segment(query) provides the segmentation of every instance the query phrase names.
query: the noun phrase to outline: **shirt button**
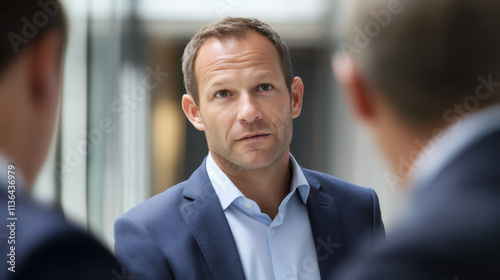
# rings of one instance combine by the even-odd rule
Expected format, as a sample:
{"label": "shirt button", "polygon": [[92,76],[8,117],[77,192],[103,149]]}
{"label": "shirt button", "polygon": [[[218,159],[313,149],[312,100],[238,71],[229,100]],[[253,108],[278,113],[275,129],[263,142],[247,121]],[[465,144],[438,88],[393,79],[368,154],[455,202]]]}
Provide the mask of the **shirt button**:
{"label": "shirt button", "polygon": [[251,203],[248,201],[245,202],[245,207],[250,208],[251,207]]}
{"label": "shirt button", "polygon": [[274,236],[276,232],[274,231],[276,230],[271,230],[270,233],[271,236]]}

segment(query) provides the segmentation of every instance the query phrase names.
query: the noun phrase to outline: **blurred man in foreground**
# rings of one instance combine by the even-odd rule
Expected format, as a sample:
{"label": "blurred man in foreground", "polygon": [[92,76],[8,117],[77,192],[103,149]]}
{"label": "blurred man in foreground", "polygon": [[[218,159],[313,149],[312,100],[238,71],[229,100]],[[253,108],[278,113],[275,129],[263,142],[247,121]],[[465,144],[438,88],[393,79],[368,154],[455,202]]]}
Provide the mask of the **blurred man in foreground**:
{"label": "blurred man in foreground", "polygon": [[118,219],[115,224],[115,252],[120,262],[135,275],[145,279],[321,279],[333,272],[365,235],[370,237],[384,232],[377,197],[373,190],[360,187],[322,173],[301,168],[290,153],[289,146],[292,139],[292,120],[299,116],[302,107],[303,85],[300,77],[293,77],[288,49],[277,33],[266,24],[256,19],[238,18],[227,18],[206,26],[197,33],[186,47],[183,58],[183,72],[187,91],[182,100],[182,107],[189,121],[200,131],[204,131],[209,149],[208,156],[188,180],[175,186],[137,206]]}
{"label": "blurred man in foreground", "polygon": [[62,8],[56,0],[7,0],[0,3],[0,224],[0,279],[112,279],[114,275],[121,275],[122,271],[110,253],[86,234],[68,224],[60,213],[38,205],[29,195],[30,188],[46,157],[54,131],[59,108],[62,56],[66,33],[66,25]]}
{"label": "blurred man in foreground", "polygon": [[404,222],[373,250],[352,262],[337,279],[347,280],[362,279],[419,279],[500,279],[500,51],[500,2],[482,0],[445,0],[393,1],[376,0],[372,1],[356,1],[354,20],[349,24],[334,63],[337,79],[343,87],[353,113],[370,128],[396,172],[385,174],[389,181],[400,180],[410,186],[414,192],[413,208]]}

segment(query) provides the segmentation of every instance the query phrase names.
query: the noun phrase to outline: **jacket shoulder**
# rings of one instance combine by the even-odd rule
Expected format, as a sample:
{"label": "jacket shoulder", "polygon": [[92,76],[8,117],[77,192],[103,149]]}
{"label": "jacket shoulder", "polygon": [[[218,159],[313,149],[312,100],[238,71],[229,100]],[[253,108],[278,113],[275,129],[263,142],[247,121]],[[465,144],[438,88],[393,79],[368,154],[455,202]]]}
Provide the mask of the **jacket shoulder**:
{"label": "jacket shoulder", "polygon": [[[61,212],[38,203],[27,196],[19,198],[17,206],[19,218],[16,222],[16,238],[15,242],[16,264],[16,279],[109,279],[113,276],[112,271],[120,271],[120,267],[110,252],[96,240],[77,226],[67,222]],[[0,267],[6,270],[5,266],[6,262],[2,263]],[[3,251],[6,243],[2,243],[0,247]],[[0,202],[4,201],[4,197],[0,197]],[[56,268],[52,265],[57,262]],[[92,270],[87,269],[92,266]],[[3,255],[0,259],[4,260]]]}
{"label": "jacket shoulder", "polygon": [[319,186],[321,189],[323,191],[336,196],[369,196],[376,195],[372,188],[365,187],[361,186],[348,182],[344,180],[324,173],[312,170],[307,169],[303,169],[304,174],[309,183],[313,186]]}
{"label": "jacket shoulder", "polygon": [[148,223],[157,224],[158,222],[158,218],[164,217],[167,212],[169,215],[173,215],[175,211],[179,208],[182,202],[184,188],[187,182],[183,182],[169,188],[161,193],[154,196],[139,204],[132,208],[120,217],[130,219],[145,224],[150,224]]}
{"label": "jacket shoulder", "polygon": [[331,196],[335,202],[340,215],[344,218],[346,223],[351,224],[357,224],[361,227],[370,227],[376,232],[384,232],[378,197],[374,190],[370,188],[357,185],[324,173],[305,169],[304,172],[305,176],[312,188],[317,188],[319,192]]}

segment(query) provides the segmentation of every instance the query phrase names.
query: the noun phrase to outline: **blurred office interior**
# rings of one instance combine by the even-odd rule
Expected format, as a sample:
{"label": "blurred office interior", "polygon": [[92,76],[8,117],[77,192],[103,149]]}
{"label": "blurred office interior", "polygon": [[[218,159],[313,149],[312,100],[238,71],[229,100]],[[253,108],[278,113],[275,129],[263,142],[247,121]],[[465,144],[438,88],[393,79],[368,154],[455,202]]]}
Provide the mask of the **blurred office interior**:
{"label": "blurred office interior", "polygon": [[331,54],[337,44],[337,21],[343,16],[340,1],[318,0],[184,0],[63,0],[70,26],[69,39],[66,50],[59,131],[48,159],[35,187],[35,196],[48,203],[59,203],[69,219],[87,227],[112,249],[113,243],[113,221],[134,206],[175,184],[184,180],[196,169],[208,152],[203,133],[195,130],[185,117],[180,106],[181,97],[184,91],[181,69],[181,58],[184,47],[193,35],[204,25],[227,16],[257,17],[271,25],[281,36],[290,48],[295,75],[301,77],[305,83],[304,104],[301,116],[295,120],[291,152],[303,167],[318,170],[377,190],[381,204],[383,218],[388,230],[407,206],[406,194],[386,178],[389,170],[366,132],[351,117],[330,69]]}

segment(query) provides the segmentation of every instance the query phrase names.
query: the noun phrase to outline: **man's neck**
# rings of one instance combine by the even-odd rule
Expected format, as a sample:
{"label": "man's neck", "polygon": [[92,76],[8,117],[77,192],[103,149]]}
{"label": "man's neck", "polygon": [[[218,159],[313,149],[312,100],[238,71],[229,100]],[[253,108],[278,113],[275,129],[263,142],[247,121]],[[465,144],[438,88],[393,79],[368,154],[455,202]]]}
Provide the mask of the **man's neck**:
{"label": "man's neck", "polygon": [[253,200],[259,205],[261,212],[267,214],[272,220],[277,215],[279,206],[290,190],[292,174],[289,165],[290,160],[289,156],[289,152],[285,152],[278,160],[268,167],[257,169],[244,169],[215,156],[214,160],[221,169],[241,192],[249,199]]}
{"label": "man's neck", "polygon": [[413,174],[414,169],[420,164],[422,157],[426,156],[424,151],[433,147],[428,146],[433,144],[434,138],[439,136],[438,134],[446,129],[450,125],[442,122],[436,122],[431,125],[421,126],[409,126],[411,125],[396,127],[394,124],[395,129],[384,133],[392,138],[385,141],[387,149],[389,152],[389,157],[392,161],[393,168],[402,181],[403,185],[407,185],[409,179]]}

